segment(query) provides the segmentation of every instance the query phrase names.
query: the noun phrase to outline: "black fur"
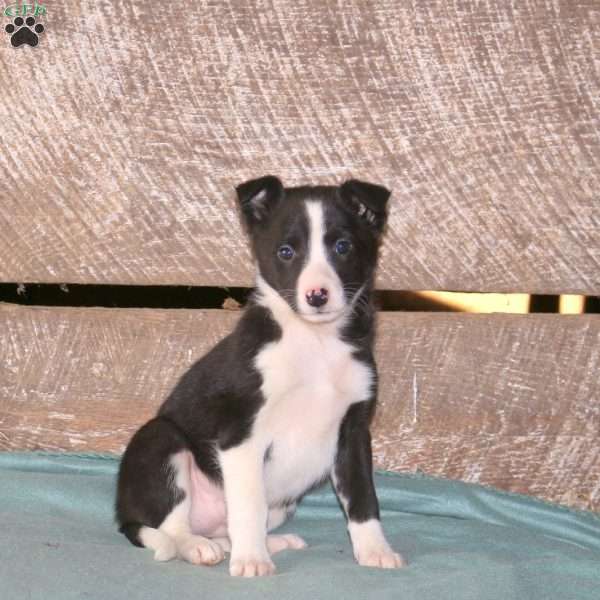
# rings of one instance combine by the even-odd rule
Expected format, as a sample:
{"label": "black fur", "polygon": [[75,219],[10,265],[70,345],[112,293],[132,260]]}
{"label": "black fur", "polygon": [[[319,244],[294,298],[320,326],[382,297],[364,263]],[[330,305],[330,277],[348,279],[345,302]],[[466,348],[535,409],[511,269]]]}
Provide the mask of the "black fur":
{"label": "black fur", "polygon": [[185,373],[159,410],[160,415],[168,418],[185,432],[190,441],[217,441],[219,448],[225,450],[242,442],[248,436],[254,417],[265,400],[260,392],[261,378],[253,364],[254,358],[264,345],[281,337],[280,328],[264,307],[253,305],[252,300],[234,331],[215,346],[209,353],[199,360]]}
{"label": "black fur", "polygon": [[171,486],[173,474],[169,462],[170,456],[181,450],[189,447],[188,441],[182,431],[169,421],[163,418],[157,417],[145,424],[134,436],[130,442],[120,464],[116,510],[116,515],[121,530],[133,544],[140,545],[138,534],[141,524],[157,528],[165,517],[182,499],[181,494]]}
{"label": "black fur", "polygon": [[334,468],[337,481],[336,492],[348,501],[346,515],[349,520],[360,523],[373,518],[379,519],[379,507],[373,481],[371,440],[369,426],[374,411],[375,401],[375,395],[372,400],[354,405],[348,411],[341,425],[338,442],[338,449]]}

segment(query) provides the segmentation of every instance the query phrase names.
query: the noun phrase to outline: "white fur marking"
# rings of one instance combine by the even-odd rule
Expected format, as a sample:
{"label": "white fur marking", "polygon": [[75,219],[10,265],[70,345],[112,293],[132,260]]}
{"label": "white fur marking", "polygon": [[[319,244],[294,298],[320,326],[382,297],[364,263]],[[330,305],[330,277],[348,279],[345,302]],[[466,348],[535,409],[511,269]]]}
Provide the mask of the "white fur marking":
{"label": "white fur marking", "polygon": [[309,324],[290,310],[282,325],[282,338],[266,346],[258,355],[255,363],[263,378],[262,392],[267,401],[257,416],[252,436],[264,440],[263,445],[266,449],[272,444],[271,456],[265,466],[265,484],[267,501],[271,506],[288,498],[295,498],[318,480],[329,474],[334,461],[340,423],[350,405],[368,399],[371,392],[372,370],[352,356],[353,348],[338,338],[333,324]]}
{"label": "white fur marking", "polygon": [[175,542],[170,536],[158,529],[147,527],[141,527],[139,533],[139,538],[142,544],[147,548],[154,550],[154,559],[157,561],[167,561],[171,560],[177,556],[177,550]]}
{"label": "white fur marking", "polygon": [[[325,232],[324,213],[322,203],[317,201],[307,201],[305,204],[309,222],[309,248],[308,259],[298,279],[296,294],[298,307],[302,314],[312,320],[321,322],[336,319],[343,314],[346,307],[346,303],[342,284],[335,270],[329,262],[324,242]],[[306,299],[306,294],[309,290],[325,288],[328,292],[328,303],[318,309],[309,305]]]}
{"label": "white fur marking", "polygon": [[264,440],[254,434],[241,445],[219,452],[219,461],[222,469],[227,509],[227,520],[229,536],[231,544],[230,574],[234,576],[256,576],[271,574],[276,570],[266,547],[267,509],[264,487],[263,465],[266,448]]}
{"label": "white fur marking", "polygon": [[387,542],[383,533],[380,521],[377,519],[371,519],[363,523],[349,522],[348,529],[351,539],[355,558],[361,566],[367,566],[392,569],[405,566],[405,562],[401,555],[394,552]]}
{"label": "white fur marking", "polygon": [[271,310],[282,331],[282,338],[265,346],[256,357],[255,364],[263,378],[262,392],[267,401],[257,416],[253,431],[253,438],[262,439],[262,445],[265,449],[272,445],[271,456],[265,467],[265,483],[267,503],[272,506],[287,498],[294,498],[317,480],[329,474],[334,461],[340,423],[350,404],[369,399],[373,377],[370,367],[352,357],[353,347],[338,338],[339,323],[310,323],[295,313],[283,299],[259,276],[257,283],[260,294],[260,302]]}

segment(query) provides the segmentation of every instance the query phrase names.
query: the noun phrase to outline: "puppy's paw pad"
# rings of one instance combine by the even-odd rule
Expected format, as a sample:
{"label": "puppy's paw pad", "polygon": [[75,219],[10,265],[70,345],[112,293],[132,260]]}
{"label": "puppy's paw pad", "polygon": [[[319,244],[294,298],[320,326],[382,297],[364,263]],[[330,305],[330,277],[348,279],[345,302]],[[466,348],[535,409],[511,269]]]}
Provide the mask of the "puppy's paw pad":
{"label": "puppy's paw pad", "polygon": [[359,554],[356,558],[359,565],[363,566],[387,569],[395,569],[404,567],[407,564],[404,558],[398,553],[393,552],[391,549],[380,549],[376,550],[373,550]]}
{"label": "puppy's paw pad", "polygon": [[230,564],[230,576],[247,577],[266,576],[274,574],[276,569],[274,564],[271,560],[259,559],[261,558],[253,559],[240,559],[232,560]]}
{"label": "puppy's paw pad", "polygon": [[267,536],[267,547],[270,554],[274,554],[287,549],[295,549],[297,550],[306,548],[307,546],[306,542],[300,537],[294,534],[283,534],[279,535],[271,535]]}

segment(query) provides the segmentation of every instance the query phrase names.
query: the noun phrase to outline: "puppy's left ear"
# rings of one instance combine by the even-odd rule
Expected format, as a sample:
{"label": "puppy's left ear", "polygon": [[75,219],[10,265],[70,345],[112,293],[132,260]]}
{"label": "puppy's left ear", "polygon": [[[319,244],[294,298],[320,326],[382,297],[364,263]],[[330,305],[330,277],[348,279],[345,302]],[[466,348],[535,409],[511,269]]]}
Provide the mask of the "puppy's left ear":
{"label": "puppy's left ear", "polygon": [[347,181],[340,186],[340,194],[343,199],[350,204],[352,209],[357,215],[380,233],[383,231],[387,217],[387,204],[391,191],[382,186],[354,179]]}
{"label": "puppy's left ear", "polygon": [[248,181],[237,186],[236,189],[238,200],[243,216],[248,226],[252,226],[258,223],[265,221],[269,214],[277,203],[281,200],[284,194],[283,186],[280,180],[274,176],[265,176],[260,178]]}

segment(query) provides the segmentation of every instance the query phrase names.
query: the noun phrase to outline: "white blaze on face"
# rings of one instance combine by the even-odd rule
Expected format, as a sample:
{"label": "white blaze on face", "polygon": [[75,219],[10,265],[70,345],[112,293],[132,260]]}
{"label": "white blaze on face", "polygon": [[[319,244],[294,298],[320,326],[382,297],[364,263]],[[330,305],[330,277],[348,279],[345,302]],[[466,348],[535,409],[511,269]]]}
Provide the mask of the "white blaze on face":
{"label": "white blaze on face", "polygon": [[[346,305],[342,283],[335,270],[328,260],[325,245],[325,221],[322,203],[317,201],[306,201],[306,207],[309,224],[309,248],[307,261],[298,279],[296,293],[299,312],[310,321],[320,322],[333,320],[341,315]],[[319,292],[326,289],[327,302],[319,307],[311,306],[307,300],[307,295],[315,291]]]}

